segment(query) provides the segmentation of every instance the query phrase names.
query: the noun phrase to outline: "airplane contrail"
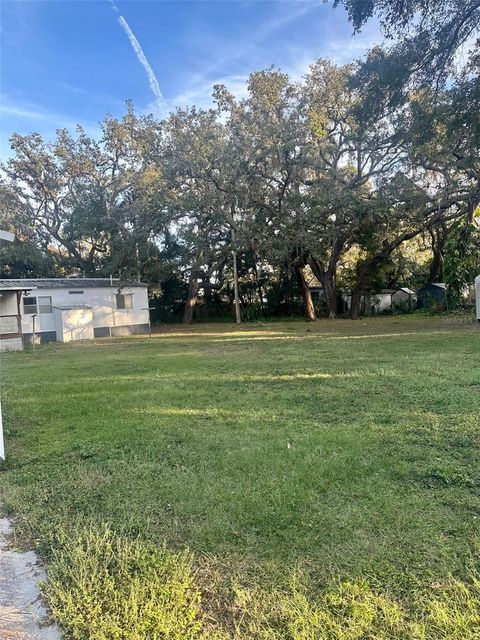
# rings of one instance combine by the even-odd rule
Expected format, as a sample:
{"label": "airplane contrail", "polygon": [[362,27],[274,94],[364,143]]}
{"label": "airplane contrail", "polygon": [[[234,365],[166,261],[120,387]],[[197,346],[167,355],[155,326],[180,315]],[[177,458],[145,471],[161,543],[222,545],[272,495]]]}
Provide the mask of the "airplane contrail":
{"label": "airplane contrail", "polygon": [[161,91],[158,81],[152,68],[145,55],[139,42],[128,23],[120,12],[114,1],[115,0],[110,0],[113,9],[119,16],[118,21],[127,36],[131,46],[138,60],[143,67],[146,73],[151,91],[158,102],[164,103],[165,99]]}

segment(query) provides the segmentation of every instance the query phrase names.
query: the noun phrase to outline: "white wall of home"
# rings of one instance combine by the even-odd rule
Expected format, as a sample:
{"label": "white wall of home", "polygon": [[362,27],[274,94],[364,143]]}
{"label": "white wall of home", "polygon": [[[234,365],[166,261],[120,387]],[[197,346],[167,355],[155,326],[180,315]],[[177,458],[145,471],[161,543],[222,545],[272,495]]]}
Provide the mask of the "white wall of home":
{"label": "white wall of home", "polygon": [[17,315],[17,291],[2,291],[0,295],[0,315]]}
{"label": "white wall of home", "polygon": [[[116,295],[119,291],[118,286],[104,288],[87,288],[83,289],[71,288],[36,289],[23,297],[37,297],[37,304],[39,298],[51,298],[52,306],[85,305],[91,306],[93,310],[93,327],[107,327],[124,326],[140,324],[148,324],[149,319],[147,287],[122,287],[120,293],[126,295],[131,293],[133,306],[127,309],[117,309],[116,300]],[[51,332],[56,331],[54,308],[51,313],[37,313],[35,321],[35,333],[47,331]],[[33,330],[32,316],[28,314],[22,308],[22,329],[24,334],[31,334]]]}
{"label": "white wall of home", "polygon": [[18,333],[17,302],[17,292],[2,291],[0,294],[0,352],[5,351],[21,350],[23,346],[21,337],[12,337],[6,338],[1,336]]}

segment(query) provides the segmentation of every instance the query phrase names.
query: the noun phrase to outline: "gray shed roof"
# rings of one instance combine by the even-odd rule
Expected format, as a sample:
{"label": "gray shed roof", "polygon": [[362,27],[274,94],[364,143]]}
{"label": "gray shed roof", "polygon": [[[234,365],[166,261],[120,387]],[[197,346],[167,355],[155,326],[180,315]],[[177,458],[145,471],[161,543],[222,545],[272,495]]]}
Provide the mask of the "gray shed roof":
{"label": "gray shed roof", "polygon": [[415,291],[407,287],[402,287],[396,290],[395,291],[393,295],[394,295],[401,292],[411,295],[415,295]]}
{"label": "gray shed roof", "polygon": [[79,304],[77,305],[54,305],[53,308],[56,309],[63,311],[74,310],[86,309],[90,309],[94,308],[90,305],[84,304]]}
{"label": "gray shed roof", "polygon": [[66,288],[71,289],[100,288],[139,287],[147,288],[147,284],[130,280],[122,280],[114,277],[111,281],[110,278],[35,278],[33,279],[0,279],[0,290],[50,289],[61,289]]}
{"label": "gray shed roof", "polygon": [[446,290],[446,283],[434,282],[427,284],[418,291],[422,291],[433,287],[440,289]]}

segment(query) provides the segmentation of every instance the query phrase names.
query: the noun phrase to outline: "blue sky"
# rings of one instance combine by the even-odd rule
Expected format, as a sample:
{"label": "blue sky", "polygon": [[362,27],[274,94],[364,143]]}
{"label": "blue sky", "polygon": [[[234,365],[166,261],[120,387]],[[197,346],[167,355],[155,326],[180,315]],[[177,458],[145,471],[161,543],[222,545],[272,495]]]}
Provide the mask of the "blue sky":
{"label": "blue sky", "polygon": [[50,140],[56,129],[62,127],[72,128],[79,122],[93,136],[98,130],[98,122],[107,113],[118,116],[124,112],[126,99],[132,99],[139,112],[160,114],[177,105],[209,105],[213,83],[223,82],[239,96],[243,93],[248,72],[276,65],[298,79],[318,57],[330,57],[340,64],[358,57],[381,38],[375,23],[369,23],[360,35],[353,37],[343,9],[335,9],[319,0],[164,0],[34,0],[4,0],[1,4],[1,124],[0,153],[3,158],[9,155],[8,138],[12,132],[26,133],[37,131]]}

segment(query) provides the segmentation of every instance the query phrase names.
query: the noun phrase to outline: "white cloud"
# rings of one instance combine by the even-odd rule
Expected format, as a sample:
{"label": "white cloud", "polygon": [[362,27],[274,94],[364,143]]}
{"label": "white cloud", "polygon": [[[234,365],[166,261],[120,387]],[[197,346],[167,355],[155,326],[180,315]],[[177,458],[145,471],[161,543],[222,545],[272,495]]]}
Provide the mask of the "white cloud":
{"label": "white cloud", "polygon": [[71,84],[67,82],[59,81],[58,84],[61,88],[73,93],[80,94],[88,94],[87,90]]}
{"label": "white cloud", "polygon": [[155,97],[160,100],[163,100],[163,96],[157,79],[150,64],[145,56],[143,51],[136,37],[130,28],[127,22],[122,15],[118,19],[119,23],[125,31],[132,47],[139,61],[144,68],[145,72],[146,72],[150,87]]}
{"label": "white cloud", "polygon": [[10,103],[3,101],[0,107],[0,112],[3,117],[9,117],[15,119],[49,123],[49,124],[57,127],[58,128],[71,128],[77,125],[75,122],[63,115],[45,111],[43,108],[27,104]]}
{"label": "white cloud", "polygon": [[249,68],[248,74],[240,72],[234,73],[223,68],[232,68],[232,64],[246,58],[256,51],[259,45],[276,32],[315,9],[322,7],[322,0],[307,0],[298,3],[294,9],[286,11],[269,20],[258,28],[254,33],[249,35],[243,42],[235,42],[234,45],[228,44],[226,48],[227,52],[217,58],[215,62],[204,68],[201,74],[193,74],[187,84],[187,88],[171,101],[175,104],[190,104],[194,103],[198,106],[204,106],[210,103],[213,84],[224,84],[238,97],[246,93],[246,84],[249,72],[254,70],[254,67]]}
{"label": "white cloud", "polygon": [[224,84],[230,92],[238,98],[246,97],[247,93],[248,74],[232,74],[230,75],[220,76],[211,80],[206,80],[201,83],[196,83],[175,97],[171,102],[176,106],[189,106],[194,105],[198,107],[207,107],[212,105],[212,98],[213,86],[217,84]]}
{"label": "white cloud", "polygon": [[[269,51],[272,59],[281,59],[280,68],[287,73],[293,81],[298,81],[308,72],[310,65],[323,56],[338,64],[345,64],[361,57],[375,44],[381,40],[381,34],[375,21],[365,27],[361,33],[353,36],[344,11],[338,9],[330,14],[320,13],[311,17],[306,15],[324,4],[319,0],[297,2],[294,8],[288,3],[288,9],[279,14],[282,3],[276,5],[277,12],[275,16],[239,41],[216,42],[215,46],[220,53],[214,62],[203,67],[201,73],[193,73],[185,79],[183,89],[170,102],[176,105],[196,104],[201,107],[210,106],[213,85],[218,83],[225,84],[233,94],[239,97],[245,96],[249,72],[266,67],[265,50]],[[318,21],[318,39],[312,39],[311,30],[302,45],[302,41],[297,38],[297,45],[292,47],[288,34],[290,29],[302,28],[305,20]],[[292,25],[280,42],[271,36],[277,31],[281,31],[298,19],[299,25]]]}
{"label": "white cloud", "polygon": [[140,44],[125,18],[120,13],[118,8],[113,0],[110,0],[113,10],[119,14],[118,21],[122,28],[126,34],[132,48],[138,60],[144,69],[149,83],[150,88],[155,98],[157,104],[156,108],[160,111],[164,111],[166,106],[164,97],[160,88],[160,86],[155,74],[149,62],[146,57]]}
{"label": "white cloud", "polygon": [[[214,84],[223,84],[238,100],[247,96],[247,86],[250,72],[257,69],[251,68],[248,72],[227,74],[208,79],[203,78],[201,83],[196,75],[188,87],[171,100],[171,105],[180,106],[195,105],[199,107],[208,107],[212,105],[212,93]],[[338,64],[345,64],[363,55],[375,43],[375,39],[366,37],[357,42],[341,40],[333,40],[328,43],[328,48],[332,53],[328,57]],[[298,82],[307,74],[311,65],[321,57],[318,52],[293,48],[289,48],[288,53],[289,63],[281,66],[281,70],[288,74],[292,82]]]}
{"label": "white cloud", "polygon": [[[225,85],[228,90],[238,99],[246,98],[248,94],[248,84],[250,72],[243,73],[228,74],[207,80],[200,84],[195,83],[184,91],[177,95],[171,102],[176,106],[189,106],[194,105],[198,107],[208,107],[212,105],[212,95],[214,85],[218,84]],[[289,65],[284,66],[281,70],[288,74],[292,82],[300,81],[307,73],[310,67],[318,57],[310,56],[304,53],[299,53],[293,57],[293,63]]]}
{"label": "white cloud", "polygon": [[362,57],[375,45],[382,41],[376,31],[371,32],[363,32],[354,36],[347,40],[340,38],[332,38],[326,44],[327,57],[337,64],[342,65]]}
{"label": "white cloud", "polygon": [[0,135],[0,161],[7,160],[12,154],[9,141],[10,136],[15,132],[24,135],[36,132],[40,134],[46,142],[54,141],[57,129],[68,129],[72,133],[82,120],[81,125],[86,134],[93,138],[98,139],[101,133],[98,122],[82,119],[75,120],[70,116],[60,113],[51,111],[30,102],[23,102],[15,101],[5,96],[0,106],[0,119],[2,123]]}
{"label": "white cloud", "polygon": [[245,44],[241,45],[236,44],[234,50],[219,59],[213,64],[206,68],[204,72],[204,76],[221,68],[224,64],[233,62],[245,56],[256,48],[262,42],[276,31],[286,26],[314,9],[318,8],[323,3],[315,1],[297,3],[299,5],[294,11],[289,11],[270,20],[261,26],[248,40]]}

